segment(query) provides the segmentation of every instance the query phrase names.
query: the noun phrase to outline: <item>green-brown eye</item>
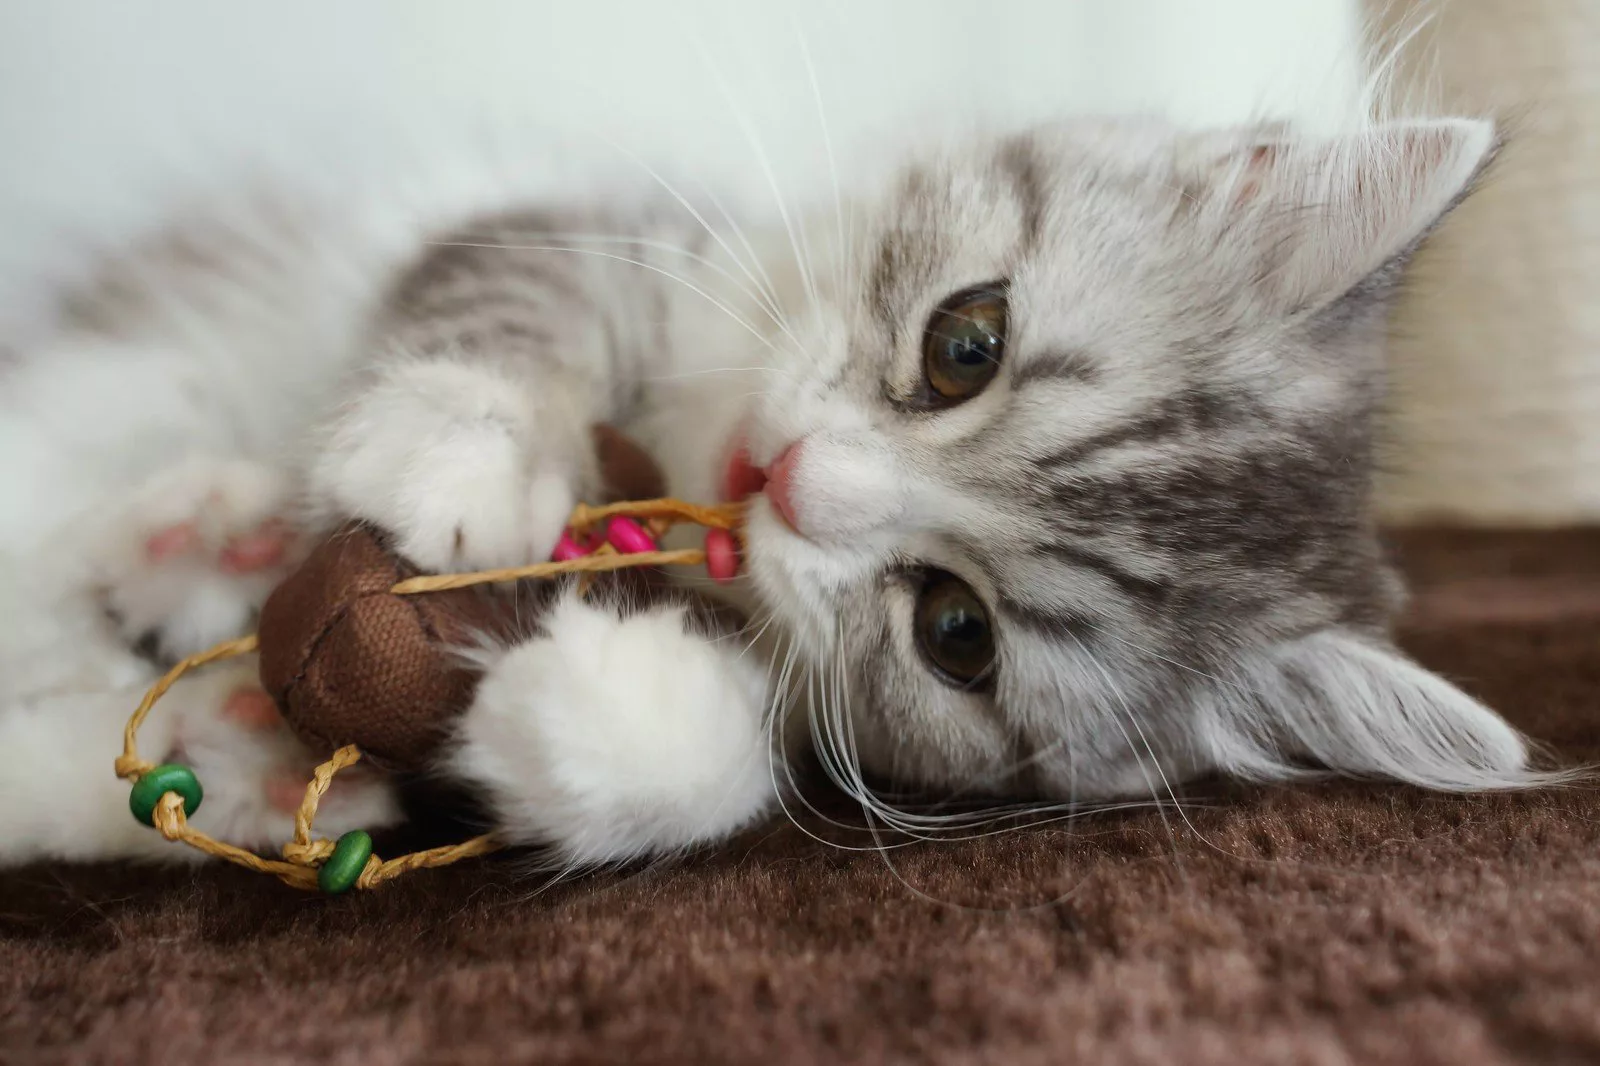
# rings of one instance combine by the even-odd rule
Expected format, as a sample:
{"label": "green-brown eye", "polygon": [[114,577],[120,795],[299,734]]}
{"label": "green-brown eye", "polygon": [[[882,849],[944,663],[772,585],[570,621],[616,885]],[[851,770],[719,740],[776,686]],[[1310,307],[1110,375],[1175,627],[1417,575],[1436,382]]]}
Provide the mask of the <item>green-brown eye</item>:
{"label": "green-brown eye", "polygon": [[995,377],[1004,354],[1007,325],[1007,300],[1000,286],[990,285],[960,292],[946,299],[932,315],[926,327],[923,344],[923,359],[926,382],[935,397],[947,403],[957,403],[976,395]]}
{"label": "green-brown eye", "polygon": [[986,679],[992,669],[995,653],[993,632],[987,612],[974,592],[963,582],[948,573],[933,571],[926,578],[915,605],[915,635],[922,653],[939,674],[952,684],[967,687]]}

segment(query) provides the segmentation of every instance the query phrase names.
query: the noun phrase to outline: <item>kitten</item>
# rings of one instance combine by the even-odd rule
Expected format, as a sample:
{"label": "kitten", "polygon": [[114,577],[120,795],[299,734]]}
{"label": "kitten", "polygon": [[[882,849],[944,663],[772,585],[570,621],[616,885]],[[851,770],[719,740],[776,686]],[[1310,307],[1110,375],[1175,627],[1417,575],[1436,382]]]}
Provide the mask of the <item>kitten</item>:
{"label": "kitten", "polygon": [[[1218,771],[1264,781],[1326,770],[1458,791],[1537,784],[1523,739],[1489,710],[1399,654],[1387,634],[1401,591],[1377,543],[1371,498],[1385,308],[1410,254],[1481,174],[1498,142],[1487,122],[1392,123],[1330,141],[1247,127],[1197,135],[1146,122],[1073,122],[977,143],[909,167],[885,190],[797,229],[728,236],[669,204],[612,204],[487,211],[424,243],[389,230],[352,252],[319,222],[293,217],[154,250],[75,298],[60,334],[8,372],[5,442],[47,451],[3,475],[20,514],[4,539],[14,610],[0,641],[0,858],[172,853],[127,816],[109,768],[120,723],[154,670],[129,649],[144,638],[170,658],[237,634],[293,554],[285,516],[308,535],[354,515],[385,527],[415,562],[440,571],[518,564],[546,557],[572,504],[597,489],[585,426],[602,419],[624,426],[660,459],[676,496],[752,496],[743,598],[770,637],[754,646],[706,639],[668,608],[624,617],[569,596],[537,634],[484,655],[485,679],[442,768],[483,790],[504,832],[579,864],[668,852],[722,838],[774,809],[782,750],[808,731],[840,784],[892,817],[864,784],[868,773],[936,792],[1090,802],[1165,794],[1183,780]],[[250,682],[248,663],[180,683],[146,728],[145,751],[190,759],[209,791],[196,823],[247,845],[281,841],[309,755],[285,738]],[[348,785],[325,806],[324,832],[393,820],[395,803],[375,777]]]}

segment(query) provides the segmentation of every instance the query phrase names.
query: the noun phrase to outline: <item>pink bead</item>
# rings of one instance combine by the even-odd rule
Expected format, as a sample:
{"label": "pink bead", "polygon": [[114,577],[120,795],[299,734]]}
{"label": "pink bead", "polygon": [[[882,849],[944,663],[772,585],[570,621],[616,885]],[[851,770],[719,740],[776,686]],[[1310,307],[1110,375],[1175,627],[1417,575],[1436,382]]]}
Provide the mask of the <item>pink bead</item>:
{"label": "pink bead", "polygon": [[574,560],[587,554],[586,550],[576,542],[570,530],[564,530],[561,535],[551,555],[552,560],[558,562],[565,562]]}
{"label": "pink bead", "polygon": [[707,531],[704,543],[706,568],[710,577],[720,583],[727,583],[737,575],[739,564],[738,552],[734,536],[727,530],[714,528]]}
{"label": "pink bead", "polygon": [[609,521],[606,528],[606,539],[619,553],[632,554],[657,551],[657,546],[653,538],[639,523],[625,516],[614,516]]}
{"label": "pink bead", "polygon": [[590,533],[586,543],[580,543],[571,529],[567,528],[563,532],[551,556],[553,561],[564,562],[591,554],[605,543],[605,536],[598,531]]}

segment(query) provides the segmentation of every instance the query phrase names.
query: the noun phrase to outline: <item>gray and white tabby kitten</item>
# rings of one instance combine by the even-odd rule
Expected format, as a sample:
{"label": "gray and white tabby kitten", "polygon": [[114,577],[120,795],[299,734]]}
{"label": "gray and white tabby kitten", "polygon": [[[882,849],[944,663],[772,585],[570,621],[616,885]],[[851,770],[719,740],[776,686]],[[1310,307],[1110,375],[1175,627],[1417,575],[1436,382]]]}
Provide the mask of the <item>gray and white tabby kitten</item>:
{"label": "gray and white tabby kitten", "polygon": [[[108,770],[118,726],[152,670],[128,649],[142,636],[173,657],[243,630],[265,590],[291,561],[281,517],[314,531],[353,516],[384,526],[414,561],[439,571],[516,564],[546,557],[572,504],[596,490],[585,426],[604,419],[626,427],[662,460],[676,496],[754,493],[742,596],[770,637],[754,645],[704,638],[669,608],[622,617],[569,595],[544,627],[516,646],[481,651],[486,677],[443,769],[483,789],[503,830],[579,864],[668,852],[724,837],[774,808],[782,751],[809,731],[834,775],[867,803],[866,773],[937,793],[1093,802],[1157,795],[1210,771],[1273,780],[1322,769],[1460,791],[1536,784],[1525,743],[1500,717],[1394,650],[1386,630],[1401,596],[1373,527],[1374,418],[1384,395],[1384,311],[1408,256],[1481,174],[1497,143],[1490,123],[1445,120],[1388,124],[1333,140],[1249,127],[1198,135],[1147,122],[1073,122],[977,143],[906,168],[888,189],[794,231],[728,236],[668,204],[551,205],[480,214],[424,241],[394,235],[333,256],[328,236],[302,220],[189,245],[176,238],[73,300],[59,332],[10,371],[7,440],[47,449],[49,475],[9,474],[13,502],[56,517],[9,531],[18,600],[49,606],[48,633],[1,629],[0,856],[113,855],[164,848],[128,819]],[[282,839],[308,757],[274,725],[243,665],[180,685],[145,745],[193,761],[210,791],[196,822],[248,845]],[[325,831],[396,817],[384,782],[369,778],[329,798]],[[79,797],[42,825],[30,796]],[[127,441],[108,471],[82,471],[112,441]],[[65,394],[69,416],[37,414]],[[774,727],[792,704],[799,729]]]}

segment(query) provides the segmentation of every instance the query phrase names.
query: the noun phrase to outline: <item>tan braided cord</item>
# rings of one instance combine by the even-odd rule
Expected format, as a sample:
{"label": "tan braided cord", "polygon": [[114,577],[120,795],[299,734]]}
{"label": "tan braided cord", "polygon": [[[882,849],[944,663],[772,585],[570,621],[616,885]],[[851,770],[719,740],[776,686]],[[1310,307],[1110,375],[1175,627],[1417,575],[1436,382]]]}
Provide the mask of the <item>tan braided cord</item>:
{"label": "tan braided cord", "polygon": [[[256,871],[271,874],[295,888],[319,890],[318,868],[334,852],[335,842],[312,836],[314,819],[322,798],[337,773],[361,760],[361,752],[352,744],[339,749],[315,769],[294,819],[293,839],[282,847],[282,859],[270,859],[218,840],[188,824],[183,797],[176,791],[165,792],[157,801],[151,818],[155,827],[167,840],[182,842],[205,853]],[[701,565],[706,553],[698,549],[620,554],[606,545],[592,554],[566,561],[451,575],[427,575],[400,581],[389,590],[396,595],[414,595],[491,583],[582,574],[583,589],[592,575],[626,568],[671,565]],[[681,521],[716,529],[737,530],[742,517],[742,505],[728,504],[708,507],[666,498],[593,507],[579,503],[569,519],[569,526],[580,535],[610,516],[624,515],[645,521],[656,538]],[[123,752],[115,761],[116,776],[135,782],[156,766],[140,757],[136,734],[156,704],[177,680],[193,669],[256,651],[259,640],[252,635],[224,642],[179,661],[148,690],[124,727]],[[384,861],[371,854],[355,883],[356,888],[372,888],[412,870],[443,866],[492,852],[502,845],[491,833],[459,843],[411,853]]]}

